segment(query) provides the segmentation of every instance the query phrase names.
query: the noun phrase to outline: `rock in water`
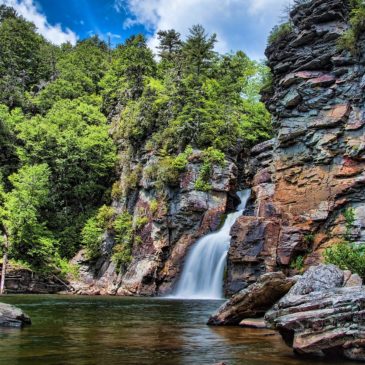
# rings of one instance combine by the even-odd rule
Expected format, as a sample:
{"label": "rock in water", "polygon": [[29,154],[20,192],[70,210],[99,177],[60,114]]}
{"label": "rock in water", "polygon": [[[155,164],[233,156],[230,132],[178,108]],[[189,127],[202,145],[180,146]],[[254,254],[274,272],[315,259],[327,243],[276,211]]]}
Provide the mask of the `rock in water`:
{"label": "rock in water", "polygon": [[20,309],[12,305],[3,303],[0,303],[0,326],[7,327],[16,327],[20,328],[24,326],[25,325],[31,325],[31,318]]}
{"label": "rock in water", "polygon": [[333,265],[320,265],[311,268],[302,276],[292,288],[265,316],[265,320],[274,329],[278,330],[286,342],[297,354],[322,356],[327,355],[340,354],[352,360],[365,361],[365,291],[363,286],[343,287],[344,273]]}
{"label": "rock in water", "polygon": [[279,272],[265,274],[254,284],[236,294],[228,301],[220,307],[216,314],[210,317],[208,321],[208,325],[239,325],[243,319],[248,318],[260,317],[278,300],[287,293],[294,283],[294,280],[286,277],[283,273]]}

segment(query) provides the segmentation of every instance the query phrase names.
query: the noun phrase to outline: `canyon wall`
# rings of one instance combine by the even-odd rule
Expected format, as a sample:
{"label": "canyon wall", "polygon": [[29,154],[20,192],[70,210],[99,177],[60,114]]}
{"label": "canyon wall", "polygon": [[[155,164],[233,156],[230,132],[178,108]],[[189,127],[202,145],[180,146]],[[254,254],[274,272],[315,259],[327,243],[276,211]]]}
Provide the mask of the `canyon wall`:
{"label": "canyon wall", "polygon": [[270,45],[265,52],[273,75],[273,92],[263,95],[267,107],[272,114],[276,131],[276,138],[255,147],[252,151],[251,165],[256,172],[252,182],[255,199],[255,216],[239,218],[232,230],[232,244],[229,253],[227,293],[232,293],[257,280],[258,276],[266,272],[281,270],[289,274],[295,272],[293,263],[299,256],[304,262],[304,269],[323,260],[323,253],[326,248],[343,239],[346,229],[344,213],[350,207],[356,216],[351,228],[351,239],[360,243],[365,241],[365,137],[364,133],[365,117],[364,90],[365,86],[365,37],[359,37],[356,54],[340,50],[337,45],[339,37],[349,28],[349,6],[346,0],[313,0],[297,6],[291,13],[293,31]]}

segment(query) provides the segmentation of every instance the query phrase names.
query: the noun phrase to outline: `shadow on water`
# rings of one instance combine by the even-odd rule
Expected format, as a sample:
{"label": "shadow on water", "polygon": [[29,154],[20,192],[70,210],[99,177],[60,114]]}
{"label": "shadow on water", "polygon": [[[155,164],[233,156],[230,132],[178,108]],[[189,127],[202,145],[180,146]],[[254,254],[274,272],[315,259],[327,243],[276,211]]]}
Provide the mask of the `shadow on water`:
{"label": "shadow on water", "polygon": [[[222,301],[188,301],[142,298],[98,297],[56,296],[45,295],[39,296],[5,296],[2,301],[19,306],[31,316],[33,325],[22,330],[10,329],[0,329],[0,365],[89,365],[100,364],[115,365],[119,364],[134,365],[190,365],[212,364],[223,361],[228,365],[313,365],[334,364],[330,362],[297,359],[283,343],[278,335],[270,331],[252,330],[229,327],[209,327],[205,325],[208,318],[220,305]],[[346,365],[355,364],[350,362],[341,361],[337,364]]]}

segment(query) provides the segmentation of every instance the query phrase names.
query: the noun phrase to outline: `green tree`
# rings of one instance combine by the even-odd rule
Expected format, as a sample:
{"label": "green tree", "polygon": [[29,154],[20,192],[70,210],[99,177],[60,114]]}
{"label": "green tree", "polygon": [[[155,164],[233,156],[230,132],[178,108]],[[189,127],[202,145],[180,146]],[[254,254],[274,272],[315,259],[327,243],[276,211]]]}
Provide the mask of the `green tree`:
{"label": "green tree", "polygon": [[50,172],[47,164],[41,164],[30,166],[24,166],[16,173],[11,175],[9,179],[12,185],[12,190],[5,192],[3,186],[0,190],[1,194],[0,203],[0,216],[2,235],[8,243],[6,248],[12,258],[25,261],[31,264],[34,268],[39,268],[50,264],[54,253],[56,242],[53,236],[42,219],[41,209],[46,206],[49,198],[49,180]]}
{"label": "green tree", "polygon": [[18,16],[12,10],[2,7],[0,13],[0,102],[5,104],[12,108],[18,106],[26,107],[27,99],[25,92],[30,90],[42,80],[48,80],[52,73],[52,65],[49,59],[44,56],[44,52],[52,47],[43,37],[36,33],[35,25]]}
{"label": "green tree", "polygon": [[147,78],[154,75],[156,71],[156,64],[153,58],[153,53],[147,46],[145,37],[141,34],[133,36],[126,40],[125,44],[119,46],[113,53],[113,58],[110,68],[98,85],[103,89],[101,93],[104,98],[104,111],[109,115],[118,104],[123,104],[128,100],[135,100],[142,96],[144,88],[145,82]]}
{"label": "green tree", "polygon": [[46,216],[61,242],[60,254],[68,256],[73,254],[79,245],[80,239],[79,235],[82,225],[90,211],[101,202],[104,192],[111,184],[113,169],[116,159],[116,151],[108,132],[108,126],[105,118],[97,106],[78,100],[66,100],[55,103],[51,110],[44,116],[36,116],[18,125],[19,138],[22,142],[22,147],[17,150],[23,164],[47,163],[50,169],[52,197],[49,204]]}
{"label": "green tree", "polygon": [[104,75],[107,69],[107,60],[108,50],[106,44],[94,35],[94,37],[78,42],[76,46],[70,48],[70,45],[65,45],[61,50],[56,52],[57,63],[54,65],[57,76],[54,82],[50,83],[38,93],[34,101],[41,112],[46,112],[58,101],[64,99],[74,99],[99,92],[99,88],[98,84]]}
{"label": "green tree", "polygon": [[185,59],[185,64],[187,69],[189,73],[195,73],[198,77],[210,67],[216,55],[214,51],[214,46],[217,41],[216,34],[209,36],[206,33],[204,28],[200,25],[194,25],[189,31],[190,33],[183,47],[183,51]]}

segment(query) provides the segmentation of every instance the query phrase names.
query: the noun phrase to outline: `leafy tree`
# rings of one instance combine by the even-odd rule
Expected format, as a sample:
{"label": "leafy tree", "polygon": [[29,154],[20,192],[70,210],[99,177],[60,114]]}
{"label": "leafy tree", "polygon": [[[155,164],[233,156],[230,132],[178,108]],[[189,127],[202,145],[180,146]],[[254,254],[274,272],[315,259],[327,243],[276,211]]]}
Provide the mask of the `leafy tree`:
{"label": "leafy tree", "polygon": [[9,253],[12,258],[25,261],[29,263],[34,267],[39,268],[50,263],[54,254],[56,242],[52,234],[46,226],[41,216],[41,208],[47,205],[49,197],[49,180],[50,172],[47,164],[41,164],[30,166],[24,166],[16,173],[11,175],[9,179],[13,187],[10,192],[5,193],[4,188],[1,189],[1,202],[0,213],[2,234],[9,242]]}
{"label": "leafy tree", "polygon": [[[99,110],[97,106],[78,100],[62,100],[54,104],[46,116],[36,116],[18,125],[19,137],[23,145],[18,151],[23,164],[47,163],[50,169],[52,186],[52,198],[49,205],[49,210],[45,213],[48,217],[51,227],[56,230],[61,241],[61,254],[72,255],[81,239],[76,234],[81,227],[75,227],[75,222],[82,225],[89,211],[100,202],[105,191],[111,182],[116,156],[115,148],[111,139],[108,134],[106,119]],[[74,227],[76,231],[70,234],[68,227]]]}
{"label": "leafy tree", "polygon": [[[17,137],[14,128],[15,125],[23,120],[23,115],[19,109],[16,109],[10,112],[7,106],[3,105],[0,105],[0,176],[6,179],[11,173],[15,172],[19,164],[19,160],[17,156],[16,149]],[[9,184],[6,180],[5,186],[9,187]]]}
{"label": "leafy tree", "polygon": [[12,10],[2,7],[0,13],[0,103],[4,103],[12,108],[18,106],[26,106],[27,102],[27,97],[25,93],[42,80],[48,80],[52,72],[52,67],[51,63],[44,55],[44,51],[53,47],[41,36],[37,34],[35,26],[21,17],[17,16]]}
{"label": "leafy tree", "polygon": [[55,102],[64,99],[74,99],[98,92],[99,88],[98,84],[106,72],[107,66],[107,58],[108,50],[106,44],[97,37],[94,37],[81,41],[73,48],[69,48],[67,45],[57,52],[57,62],[54,66],[57,77],[54,82],[50,83],[43,89],[39,92],[34,101],[40,111],[45,112],[51,108]]}

